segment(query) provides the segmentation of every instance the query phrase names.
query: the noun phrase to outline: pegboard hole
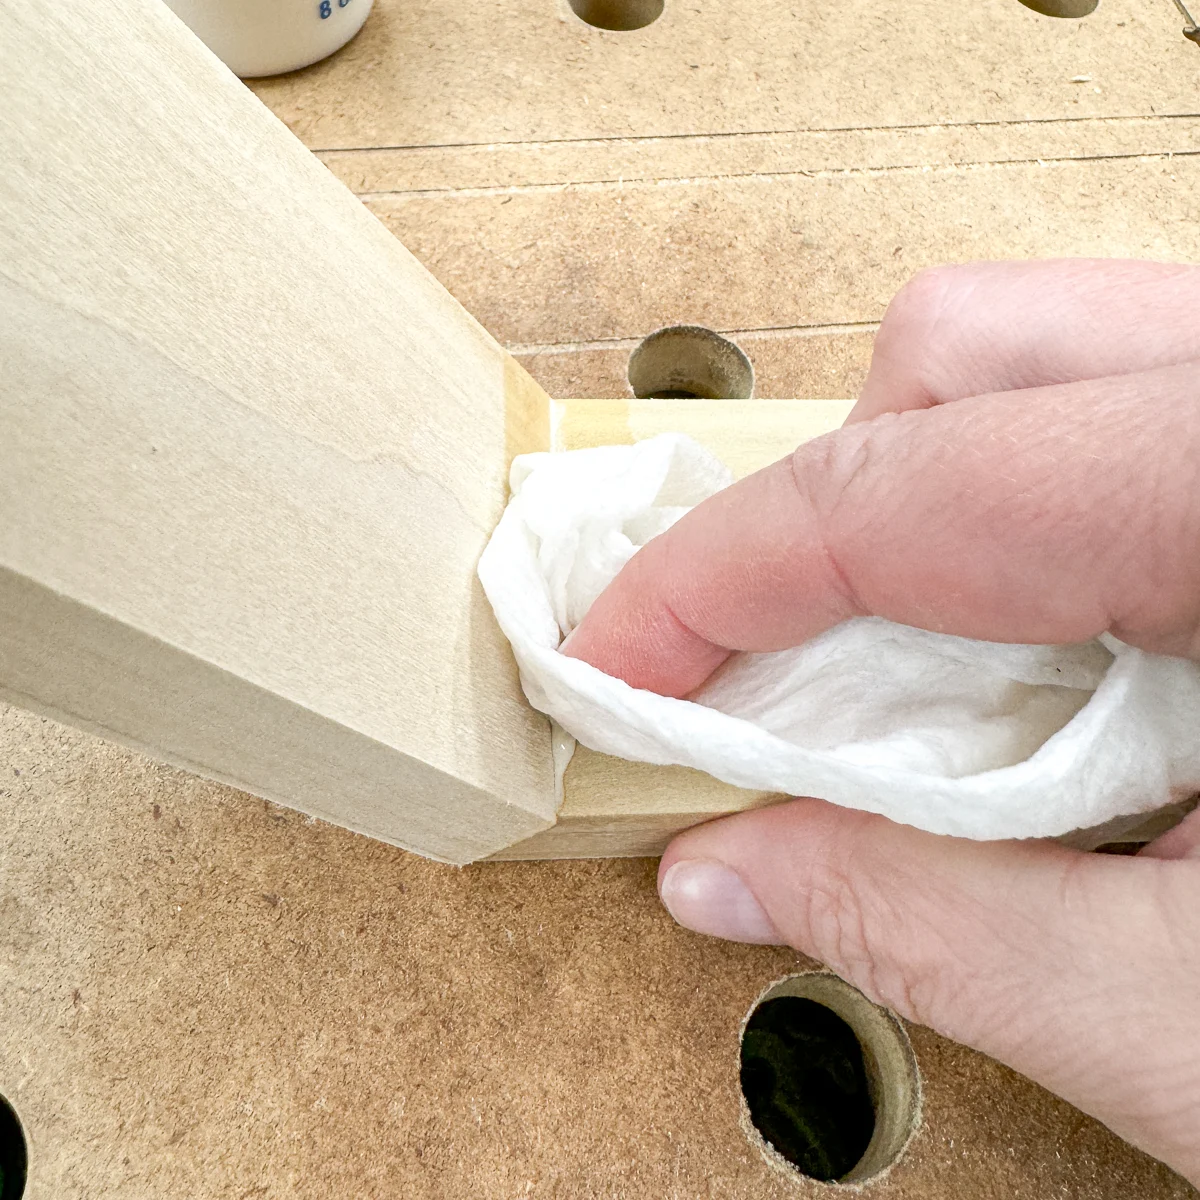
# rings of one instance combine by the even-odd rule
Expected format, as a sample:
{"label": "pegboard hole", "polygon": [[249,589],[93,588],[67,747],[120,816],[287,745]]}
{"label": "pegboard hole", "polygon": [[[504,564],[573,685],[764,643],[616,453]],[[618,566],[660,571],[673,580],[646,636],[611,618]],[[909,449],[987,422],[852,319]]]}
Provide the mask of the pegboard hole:
{"label": "pegboard hole", "polygon": [[1088,16],[1097,8],[1099,0],[1020,0],[1026,7],[1041,15],[1061,19],[1078,19]]}
{"label": "pegboard hole", "polygon": [[628,31],[642,28],[652,23],[662,15],[664,8],[664,0],[568,0],[575,14],[586,23],[601,29],[616,31]]}
{"label": "pegboard hole", "polygon": [[0,1094],[0,1200],[20,1200],[25,1191],[28,1169],[28,1153],[26,1139],[16,1112],[8,1101]]}
{"label": "pegboard hole", "polygon": [[736,344],[712,330],[700,326],[679,325],[663,328],[649,335],[632,351],[628,366],[628,381],[636,398],[660,398],[747,399],[753,394],[754,374],[750,360]]}
{"label": "pegboard hole", "polygon": [[827,1183],[860,1184],[885,1172],[900,1158],[920,1120],[920,1082],[909,1038],[896,1017],[832,974],[815,973],[789,977],[767,989],[748,1014],[741,1037],[740,1076],[745,1130],[773,1166]]}

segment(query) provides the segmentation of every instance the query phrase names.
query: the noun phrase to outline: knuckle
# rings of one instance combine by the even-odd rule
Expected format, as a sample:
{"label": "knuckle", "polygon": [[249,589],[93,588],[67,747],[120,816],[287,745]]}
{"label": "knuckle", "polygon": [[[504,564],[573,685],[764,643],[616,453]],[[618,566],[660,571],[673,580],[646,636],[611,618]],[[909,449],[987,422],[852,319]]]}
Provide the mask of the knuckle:
{"label": "knuckle", "polygon": [[926,330],[935,325],[952,305],[952,299],[965,281],[964,276],[968,269],[960,266],[940,266],[921,270],[902,287],[889,304],[882,324],[883,328],[900,326],[907,330]]}
{"label": "knuckle", "polygon": [[948,398],[939,373],[953,346],[956,330],[961,326],[971,293],[978,282],[978,270],[971,266],[952,265],[927,268],[919,272],[902,287],[889,304],[877,334],[874,351],[874,361],[907,378],[925,395],[927,404],[937,404]]}
{"label": "knuckle", "polygon": [[900,945],[903,920],[883,895],[872,888],[864,888],[859,875],[829,861],[815,873],[809,895],[807,941],[814,954],[875,1002],[889,1007],[907,1019],[920,1020],[924,1008],[903,963],[905,956]]}
{"label": "knuckle", "polygon": [[880,457],[882,439],[889,435],[887,421],[851,425],[801,445],[791,455],[793,482],[803,501],[822,522],[827,521],[849,500],[853,505],[863,500],[862,489],[870,486],[873,474],[872,467]]}
{"label": "knuckle", "polygon": [[808,925],[809,941],[817,955],[832,966],[848,970],[871,959],[861,905],[854,885],[843,870],[831,863],[824,863],[814,872],[808,899]]}
{"label": "knuckle", "polygon": [[836,589],[854,612],[870,612],[869,598],[861,590],[874,575],[872,548],[878,524],[878,512],[894,506],[896,484],[893,419],[888,417],[849,426],[797,448],[791,459],[793,481],[805,510],[812,514],[814,530]]}
{"label": "knuckle", "polygon": [[808,496],[821,516],[828,516],[848,499],[856,504],[861,497],[855,493],[870,484],[881,455],[884,439],[890,436],[889,422],[883,421],[849,426],[811,444],[815,464],[819,469],[803,476],[812,490]]}
{"label": "knuckle", "polygon": [[967,1027],[955,956],[944,935],[928,917],[940,906],[921,896],[921,882],[907,877],[873,848],[870,828],[879,819],[865,816],[846,836],[837,836],[814,857],[798,945],[819,959],[873,1000],[911,1021],[956,1032]]}

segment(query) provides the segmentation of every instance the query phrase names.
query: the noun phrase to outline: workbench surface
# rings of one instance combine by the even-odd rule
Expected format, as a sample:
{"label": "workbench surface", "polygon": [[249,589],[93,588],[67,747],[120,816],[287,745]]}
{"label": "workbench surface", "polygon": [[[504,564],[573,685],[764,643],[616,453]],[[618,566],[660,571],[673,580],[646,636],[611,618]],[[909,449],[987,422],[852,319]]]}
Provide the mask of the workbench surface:
{"label": "workbench surface", "polygon": [[[807,963],[790,951],[722,944],[675,928],[656,902],[652,860],[440,866],[191,776],[13,708],[0,710],[0,1085],[31,1131],[33,1199],[390,1197],[780,1197],[831,1194],[768,1169],[738,1127],[737,1028],[768,982]],[[668,0],[663,18],[638,32],[602,32],[579,21],[564,0],[496,0],[488,4],[379,0],[362,33],[341,54],[311,69],[251,86],[554,396],[622,396],[628,351],[658,325],[694,321],[732,334],[755,362],[759,396],[851,397],[863,380],[875,327],[891,294],[920,266],[972,259],[1092,253],[1200,261],[1199,51],[1183,39],[1170,1],[1111,0],[1084,22],[1053,22],[1006,0],[973,4]],[[910,1030],[924,1082],[924,1123],[900,1165],[865,1190],[878,1199],[1172,1200],[1196,1194],[1176,1176],[1012,1071],[916,1026]]]}

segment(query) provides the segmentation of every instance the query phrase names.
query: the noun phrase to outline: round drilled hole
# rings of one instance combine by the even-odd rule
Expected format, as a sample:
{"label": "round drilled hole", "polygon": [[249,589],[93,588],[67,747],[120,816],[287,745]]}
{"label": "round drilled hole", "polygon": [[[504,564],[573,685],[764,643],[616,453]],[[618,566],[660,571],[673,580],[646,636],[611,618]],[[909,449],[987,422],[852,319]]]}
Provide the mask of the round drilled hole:
{"label": "round drilled hole", "polygon": [[20,1200],[24,1193],[27,1179],[28,1157],[26,1140],[16,1112],[4,1097],[0,1094],[0,1200]]}
{"label": "round drilled hole", "polygon": [[664,8],[664,0],[569,0],[571,8],[580,19],[592,26],[606,30],[623,31],[635,30],[651,24],[661,16]]}
{"label": "round drilled hole", "polygon": [[827,1182],[858,1184],[878,1176],[898,1161],[920,1120],[920,1083],[911,1044],[898,1019],[832,974],[816,973],[789,977],[767,989],[751,1010],[742,1031],[740,1075],[746,1131],[773,1166]]}
{"label": "round drilled hole", "polygon": [[1090,15],[1098,6],[1099,0],[1020,0],[1025,6],[1042,15],[1056,18],[1077,19]]}
{"label": "round drilled hole", "polygon": [[628,379],[634,395],[639,398],[677,398],[746,399],[753,394],[754,374],[750,360],[735,343],[711,330],[699,326],[679,325],[660,329],[643,340],[631,354],[628,366]]}

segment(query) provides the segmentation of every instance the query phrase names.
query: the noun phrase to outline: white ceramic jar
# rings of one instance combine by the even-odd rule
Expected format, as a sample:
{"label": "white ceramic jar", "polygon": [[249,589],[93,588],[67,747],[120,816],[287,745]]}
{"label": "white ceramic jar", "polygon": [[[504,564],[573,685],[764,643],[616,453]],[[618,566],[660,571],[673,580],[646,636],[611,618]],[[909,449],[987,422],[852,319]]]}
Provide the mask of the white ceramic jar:
{"label": "white ceramic jar", "polygon": [[337,51],[359,31],[369,13],[374,0],[166,0],[170,8],[240,77],[255,77],[277,74],[307,66]]}

